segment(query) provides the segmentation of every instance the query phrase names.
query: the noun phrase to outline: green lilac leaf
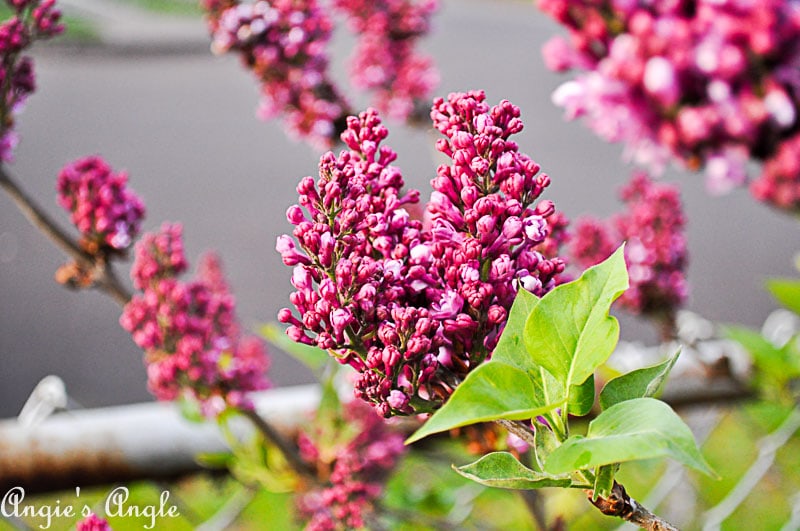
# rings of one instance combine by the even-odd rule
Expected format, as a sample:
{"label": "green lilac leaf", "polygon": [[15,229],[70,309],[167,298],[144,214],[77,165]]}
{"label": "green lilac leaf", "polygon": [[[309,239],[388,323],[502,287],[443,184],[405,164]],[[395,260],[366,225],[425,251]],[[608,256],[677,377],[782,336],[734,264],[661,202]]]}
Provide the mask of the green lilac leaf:
{"label": "green lilac leaf", "polygon": [[525,346],[524,335],[527,320],[539,302],[539,298],[524,289],[519,289],[509,313],[506,325],[492,355],[492,361],[505,363],[525,371],[534,371],[539,369],[538,365],[534,363]]}
{"label": "green lilac leaf", "polygon": [[610,497],[614,482],[614,477],[617,469],[617,465],[605,465],[598,467],[595,473],[595,481],[593,487],[592,499],[593,501],[598,499],[598,497],[606,498]]}
{"label": "green lilac leaf", "polygon": [[691,430],[667,404],[652,398],[638,398],[619,403],[604,411],[590,423],[586,437],[570,437],[547,458],[544,469],[551,474],[564,474],[577,470],[630,461],[663,457],[670,457],[709,476],[715,475],[698,450]]}
{"label": "green lilac leaf", "polygon": [[195,456],[196,461],[204,468],[213,469],[223,469],[231,467],[235,460],[235,456],[229,452],[209,452],[207,453],[200,453]]}
{"label": "green lilac leaf", "polygon": [[518,420],[531,418],[557,407],[546,403],[541,385],[535,385],[535,379],[527,372],[494,360],[481,365],[469,374],[457,388],[447,402],[419,429],[407,439],[406,445],[432,434],[475,423],[500,419]]}
{"label": "green lilac leaf", "polygon": [[778,348],[758,332],[739,326],[727,326],[722,329],[725,336],[741,344],[751,355],[757,368],[778,381],[782,382],[800,375],[800,362],[791,348],[791,342],[782,348]]}
{"label": "green lilac leaf", "polygon": [[456,472],[469,479],[486,486],[510,489],[536,489],[546,487],[569,487],[572,482],[568,476],[557,476],[533,470],[525,466],[510,453],[506,452],[493,452],[482,457],[473,463],[460,467],[453,467]]}
{"label": "green lilac leaf", "polygon": [[800,315],[800,281],[792,279],[777,279],[769,279],[766,283],[767,288],[776,300],[785,307],[796,314]]}
{"label": "green lilac leaf", "polygon": [[617,320],[608,314],[611,304],[628,286],[628,280],[622,246],[603,262],[586,270],[578,280],[557,287],[542,297],[527,320],[525,331],[525,344],[535,363],[544,367],[565,387],[582,384],[613,352],[619,337],[619,325]]}
{"label": "green lilac leaf", "polygon": [[594,404],[595,396],[595,383],[594,376],[592,375],[582,384],[570,386],[568,409],[568,414],[576,416],[585,416],[590,412]]}
{"label": "green lilac leaf", "polygon": [[613,379],[606,384],[600,394],[599,401],[601,406],[604,410],[618,403],[635,398],[652,397],[658,396],[663,389],[669,374],[680,354],[680,349],[673,356],[656,365],[635,370]]}
{"label": "green lilac leaf", "polygon": [[298,343],[294,341],[286,335],[282,327],[274,323],[267,323],[261,327],[260,331],[263,338],[271,344],[287,353],[297,360],[305,365],[315,373],[320,373],[328,363],[330,356],[326,351],[314,346]]}
{"label": "green lilac leaf", "polygon": [[554,432],[546,425],[537,419],[533,420],[535,446],[534,448],[535,458],[537,462],[537,470],[544,470],[544,464],[548,455],[558,447],[560,443]]}

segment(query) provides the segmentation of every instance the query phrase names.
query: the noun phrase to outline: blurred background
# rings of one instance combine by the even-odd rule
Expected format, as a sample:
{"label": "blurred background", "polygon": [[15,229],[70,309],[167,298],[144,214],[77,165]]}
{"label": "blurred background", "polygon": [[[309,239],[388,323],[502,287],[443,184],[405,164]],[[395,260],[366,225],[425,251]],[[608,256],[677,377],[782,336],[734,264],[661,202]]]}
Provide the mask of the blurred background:
{"label": "blurred background", "polygon": [[[274,250],[276,237],[290,229],[284,211],[296,201],[295,184],[305,175],[315,175],[319,153],[287,138],[280,123],[256,120],[257,84],[233,57],[213,57],[203,18],[192,2],[175,1],[70,0],[62,4],[71,34],[33,49],[39,86],[17,124],[21,139],[10,173],[66,228],[69,218],[55,203],[55,179],[63,164],[90,154],[102,154],[115,169],[128,171],[130,186],[144,199],[148,211],[143,230],[155,230],[164,220],[183,222],[187,256],[193,265],[204,250],[214,249],[221,255],[237,301],[240,320],[252,329],[275,318],[277,311],[288,304],[290,272]],[[483,88],[490,103],[507,98],[522,109],[525,131],[517,137],[522,150],[538,162],[553,180],[545,195],[571,218],[590,213],[604,218],[618,209],[617,191],[631,173],[620,161],[621,146],[607,145],[579,123],[566,123],[549,95],[565,79],[545,69],[540,53],[542,43],[560,30],[527,0],[443,0],[430,37],[422,45],[435,58],[443,80],[437,94]],[[5,195],[0,195],[0,418],[16,415],[35,384],[48,373],[62,376],[72,399],[81,406],[92,407],[150,400],[141,353],[118,323],[120,306],[99,292],[70,292],[54,282],[53,275],[66,257],[29,223]],[[662,179],[681,185],[689,227],[691,297],[688,308],[714,321],[759,326],[775,306],[762,288],[764,278],[793,274],[793,256],[800,247],[796,221],[752,200],[744,189],[716,199],[707,195],[701,175],[670,169]],[[419,188],[426,199],[437,164],[433,131],[390,124],[389,144],[399,153],[398,162],[409,187]],[[311,381],[302,368],[284,354],[274,351],[271,378],[277,386]],[[645,323],[623,317],[622,337],[654,344],[657,336]],[[352,41],[340,30],[334,41],[334,70],[342,81]],[[365,100],[350,96],[359,109]],[[128,271],[118,267],[118,274],[127,280]]]}

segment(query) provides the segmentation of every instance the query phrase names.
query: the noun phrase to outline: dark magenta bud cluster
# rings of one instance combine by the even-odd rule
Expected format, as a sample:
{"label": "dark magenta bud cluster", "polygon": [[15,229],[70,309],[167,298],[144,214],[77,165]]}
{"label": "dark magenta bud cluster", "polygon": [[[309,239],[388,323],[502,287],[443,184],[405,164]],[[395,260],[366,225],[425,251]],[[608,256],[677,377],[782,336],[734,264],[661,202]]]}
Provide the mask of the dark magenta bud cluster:
{"label": "dark magenta bud cluster", "polygon": [[644,314],[657,316],[672,315],[687,300],[688,290],[685,275],[687,264],[687,243],[685,237],[685,218],[677,186],[653,182],[644,172],[637,172],[626,186],[622,188],[620,196],[628,209],[605,223],[588,217],[578,219],[572,228],[570,249],[572,259],[578,267],[587,268],[600,262],[612,254],[622,241],[626,241],[625,258],[629,274],[630,288],[616,301],[619,306],[635,314]]}
{"label": "dark magenta bud cluster", "polygon": [[183,253],[181,225],[165,223],[158,234],[146,234],[137,245],[132,277],[135,286],[140,290],[125,307],[119,323],[131,334],[136,344],[145,351],[149,390],[160,400],[174,400],[182,396],[192,397],[200,402],[204,415],[215,416],[227,406],[251,408],[247,393],[268,387],[265,374],[269,363],[263,342],[258,337],[242,335],[235,314],[235,301],[225,281],[219,260],[213,253],[203,257],[194,280],[184,282],[177,278],[188,266]]}
{"label": "dark magenta bud cluster", "polygon": [[358,37],[357,44],[350,61],[350,74],[353,85],[358,88],[375,91],[374,106],[384,115],[397,120],[405,120],[414,112],[417,102],[428,101],[432,90],[439,84],[438,73],[431,58],[416,51],[417,41],[430,31],[430,19],[439,6],[437,0],[335,0],[334,5],[347,16],[351,28]]}
{"label": "dark magenta bud cluster", "polygon": [[[707,188],[717,194],[746,184],[748,160],[767,161],[779,156],[782,144],[791,143],[798,127],[798,105],[800,101],[800,12],[794,2],[783,0],[709,2],[682,0],[664,2],[607,0],[589,2],[582,0],[539,0],[539,7],[569,29],[569,40],[557,36],[544,46],[545,63],[555,71],[577,70],[581,72],[554,92],[554,102],[565,108],[568,118],[584,117],[590,128],[607,141],[626,143],[627,156],[657,173],[671,160],[693,169],[705,168]],[[800,188],[800,172],[781,173],[780,185],[773,185],[775,163],[752,191],[757,198],[787,209],[786,188]]]}
{"label": "dark magenta bud cluster", "polygon": [[79,230],[84,241],[91,248],[119,251],[125,251],[137,236],[141,222],[145,214],[144,204],[138,196],[127,187],[127,176],[125,172],[114,173],[104,159],[98,156],[90,156],[75,161],[65,166],[60,172],[57,179],[57,203],[70,213],[72,222]]}
{"label": "dark magenta bud cluster", "polygon": [[435,127],[445,136],[436,145],[452,162],[439,166],[423,223],[409,213],[419,200],[419,191],[402,192],[404,183],[400,170],[391,164],[397,158],[393,149],[380,144],[389,134],[374,109],[348,119],[348,128],[341,137],[347,148],[337,156],[330,152],[321,157],[318,181],[306,176],[298,185],[299,203],[286,211],[295,237],[279,236],[277,246],[285,264],[294,267],[291,301],[299,315],[286,308],[279,313],[279,320],[290,325],[287,332],[295,341],[318,346],[357,370],[356,396],[372,403],[383,416],[429,411],[439,406],[470,370],[489,357],[500,335],[517,290],[522,287],[540,296],[552,289],[565,264],[559,257],[543,255],[541,248],[553,249],[548,221],[555,211],[552,201],[537,201],[551,179],[508,138],[522,130],[519,109],[506,100],[490,108],[483,93],[475,91],[437,99],[430,114]]}
{"label": "dark magenta bud cluster", "polygon": [[297,502],[300,515],[307,521],[306,531],[333,531],[343,529],[368,529],[370,517],[375,514],[374,503],[380,499],[386,479],[405,450],[402,435],[391,430],[387,423],[370,408],[361,402],[346,404],[342,411],[343,417],[341,425],[347,427],[345,436],[334,436],[319,428],[299,432],[298,444],[302,458],[320,470],[329,471],[323,487],[314,489],[299,496]]}
{"label": "dark magenta bud cluster", "polygon": [[9,0],[7,2],[13,11],[11,18],[0,23],[0,85],[2,89],[0,111],[0,162],[12,162],[14,149],[18,143],[18,136],[14,129],[15,118],[21,111],[27,99],[36,89],[32,58],[21,54],[36,40],[44,39],[60,34],[65,28],[59,23],[61,14],[55,7],[55,0]]}

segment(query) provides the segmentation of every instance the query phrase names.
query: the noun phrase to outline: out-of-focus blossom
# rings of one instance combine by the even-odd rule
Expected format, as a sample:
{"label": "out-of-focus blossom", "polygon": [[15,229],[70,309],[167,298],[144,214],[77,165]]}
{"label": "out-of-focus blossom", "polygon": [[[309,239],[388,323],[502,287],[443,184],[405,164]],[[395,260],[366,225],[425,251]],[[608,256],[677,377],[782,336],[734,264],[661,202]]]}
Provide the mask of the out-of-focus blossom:
{"label": "out-of-focus blossom", "polygon": [[310,531],[327,531],[365,528],[374,512],[374,504],[381,496],[385,480],[405,450],[402,435],[390,430],[386,423],[367,406],[360,402],[354,402],[343,407],[343,423],[349,436],[331,441],[331,433],[324,433],[320,430],[301,431],[298,443],[302,457],[317,468],[325,477],[323,486],[302,494],[297,499],[299,513],[308,521],[305,530]]}
{"label": "out-of-focus blossom", "polygon": [[796,212],[800,210],[800,135],[795,135],[782,143],[775,155],[768,159],[764,165],[760,177],[750,184],[751,193],[758,199],[783,209]]}
{"label": "out-of-focus blossom", "polygon": [[444,136],[436,145],[452,162],[438,167],[424,225],[410,216],[406,208],[418,203],[419,191],[403,192],[403,177],[393,163],[397,154],[381,143],[389,133],[373,110],[348,119],[348,128],[341,136],[349,150],[322,156],[318,181],[306,176],[299,184],[300,201],[286,212],[296,237],[280,236],[277,247],[286,265],[293,266],[291,301],[299,316],[284,308],[279,315],[292,339],[328,350],[340,361],[357,370],[356,395],[373,404],[383,416],[428,411],[437,408],[469,371],[491,355],[519,286],[541,296],[552,288],[565,263],[556,256],[544,255],[540,247],[553,251],[549,222],[555,210],[552,201],[537,201],[551,179],[509,139],[523,127],[518,108],[506,101],[490,108],[483,93],[478,91],[436,99],[431,114],[434,125]]}
{"label": "out-of-focus blossom", "polygon": [[104,519],[93,513],[76,523],[76,531],[111,531],[112,529],[108,522]]}
{"label": "out-of-focus blossom", "polygon": [[438,75],[432,59],[415,51],[416,41],[430,31],[430,19],[438,6],[437,0],[335,0],[334,5],[345,13],[352,29],[359,38],[351,59],[350,72],[352,83],[358,88],[376,91],[374,106],[383,114],[397,120],[405,120],[412,114],[418,102],[427,101],[438,82]]}
{"label": "out-of-focus blossom", "polygon": [[[538,0],[539,7],[569,29],[569,39],[556,37],[544,47],[545,63],[555,71],[577,70],[579,74],[554,92],[554,101],[565,109],[568,119],[583,117],[591,129],[607,141],[625,143],[627,157],[658,174],[670,160],[692,169],[705,168],[710,193],[723,193],[746,184],[748,160],[771,161],[791,150],[797,128],[800,87],[800,11],[795,2],[782,0],[736,2],[702,0],[669,2],[598,0]],[[794,211],[799,205],[785,198],[800,195],[800,173],[788,173],[788,164],[778,171],[774,162],[751,191],[758,199]]]}
{"label": "out-of-focus blossom", "polygon": [[57,180],[58,204],[71,214],[71,219],[82,235],[84,247],[91,250],[111,251],[125,251],[138,235],[139,227],[145,213],[144,205],[138,196],[127,187],[127,173],[113,173],[111,168],[100,156],[90,156],[66,165],[59,174]]}
{"label": "out-of-focus blossom", "polygon": [[0,105],[0,162],[13,162],[13,152],[19,140],[14,128],[16,117],[22,110],[27,99],[35,90],[35,76],[32,58],[21,54],[37,40],[45,39],[60,34],[65,28],[59,22],[61,16],[60,11],[55,8],[55,0],[27,0],[8,2],[14,14],[0,24],[0,80],[2,80],[2,105]]}
{"label": "out-of-focus blossom", "polygon": [[234,51],[238,53],[245,67],[252,71],[261,84],[261,99],[258,114],[265,119],[281,115],[290,134],[321,148],[329,147],[343,128],[344,117],[349,113],[349,105],[328,77],[328,42],[331,36],[332,24],[328,16],[315,0],[258,0],[252,3],[241,3],[237,1],[203,0],[203,5],[207,11],[209,28],[212,33],[212,50],[218,54]]}
{"label": "out-of-focus blossom", "polygon": [[202,260],[195,279],[186,283],[176,278],[187,266],[183,253],[180,224],[165,224],[159,234],[147,234],[136,246],[136,256],[132,272],[134,283],[142,292],[134,296],[124,309],[120,322],[124,329],[131,333],[134,340],[145,352],[149,390],[160,400],[174,400],[182,396],[191,396],[199,401],[205,414],[212,417],[229,406],[251,408],[247,393],[267,387],[266,373],[268,361],[264,345],[258,338],[242,335],[235,314],[235,302],[224,279],[219,260],[215,255],[206,255]]}
{"label": "out-of-focus blossom", "polygon": [[621,191],[621,197],[626,205],[626,211],[613,217],[610,222],[605,223],[591,218],[579,218],[572,228],[570,250],[572,262],[583,269],[605,260],[622,241],[626,241],[625,256],[631,286],[617,301],[618,305],[635,314],[644,314],[656,316],[674,316],[675,311],[684,303],[689,293],[684,273],[687,265],[687,245],[684,232],[685,220],[677,187],[652,181],[643,172],[636,172],[632,179]]}

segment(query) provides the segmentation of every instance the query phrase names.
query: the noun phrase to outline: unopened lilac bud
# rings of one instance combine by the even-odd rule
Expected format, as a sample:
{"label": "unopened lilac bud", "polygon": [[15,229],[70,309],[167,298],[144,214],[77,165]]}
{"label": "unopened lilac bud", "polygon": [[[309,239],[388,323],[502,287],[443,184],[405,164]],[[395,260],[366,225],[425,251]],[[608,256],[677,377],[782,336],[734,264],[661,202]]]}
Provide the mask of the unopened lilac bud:
{"label": "unopened lilac bud", "polygon": [[407,395],[401,391],[395,389],[390,392],[387,402],[392,408],[396,410],[403,411],[408,407],[409,399]]}
{"label": "unopened lilac bud", "polygon": [[494,305],[489,308],[487,315],[489,324],[493,326],[505,322],[507,317],[507,313],[506,309],[501,306]]}

